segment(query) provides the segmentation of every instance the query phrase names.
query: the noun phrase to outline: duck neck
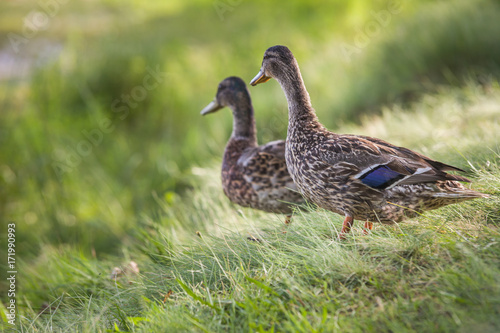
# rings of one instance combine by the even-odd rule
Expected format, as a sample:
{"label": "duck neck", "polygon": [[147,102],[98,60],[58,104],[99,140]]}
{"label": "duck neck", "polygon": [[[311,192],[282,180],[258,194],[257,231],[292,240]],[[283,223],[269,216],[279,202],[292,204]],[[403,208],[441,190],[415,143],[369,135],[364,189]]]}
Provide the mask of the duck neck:
{"label": "duck neck", "polygon": [[251,102],[248,100],[241,99],[237,104],[231,106],[233,114],[233,131],[231,137],[233,139],[247,139],[250,145],[257,145],[256,128],[254,116],[254,111]]}
{"label": "duck neck", "polygon": [[283,90],[287,99],[289,111],[289,124],[295,124],[299,123],[303,124],[312,122],[314,123],[318,122],[317,117],[311,103],[310,98],[304,83],[297,63],[295,61],[295,66],[289,66],[282,76],[276,78]]}

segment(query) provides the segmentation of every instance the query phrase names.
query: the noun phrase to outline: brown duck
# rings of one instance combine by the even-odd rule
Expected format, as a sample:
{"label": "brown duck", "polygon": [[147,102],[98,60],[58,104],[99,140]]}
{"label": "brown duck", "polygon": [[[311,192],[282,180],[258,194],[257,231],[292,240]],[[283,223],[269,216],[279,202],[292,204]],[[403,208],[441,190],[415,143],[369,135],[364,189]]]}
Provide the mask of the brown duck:
{"label": "brown duck", "polygon": [[222,165],[222,184],[224,192],[231,201],[243,207],[249,207],[269,212],[287,214],[285,222],[289,223],[294,205],[303,204],[304,200],[298,191],[287,169],[285,158],[285,144],[283,140],[275,141],[259,146],[257,142],[254,112],[249,92],[243,80],[237,77],[228,77],[219,84],[215,99],[201,111],[202,116],[219,110],[228,106],[233,112],[233,131],[225,149]]}
{"label": "brown duck", "polygon": [[366,221],[365,228],[372,229],[372,222],[391,223],[399,222],[408,217],[413,217],[425,210],[430,210],[461,201],[488,196],[466,188],[459,182],[471,182],[467,178],[447,173],[446,171],[464,171],[458,168],[433,160],[409,149],[396,146],[379,139],[356,135],[341,135],[328,131],[318,120],[301,76],[298,64],[291,51],[286,46],[273,46],[265,52],[260,72],[249,84],[254,85],[265,82],[272,78],[276,79],[281,86],[286,96],[289,108],[289,121],[286,144],[286,161],[288,169],[296,185],[305,198],[323,208],[345,216],[343,227],[339,235],[341,239],[349,232],[355,218]]}

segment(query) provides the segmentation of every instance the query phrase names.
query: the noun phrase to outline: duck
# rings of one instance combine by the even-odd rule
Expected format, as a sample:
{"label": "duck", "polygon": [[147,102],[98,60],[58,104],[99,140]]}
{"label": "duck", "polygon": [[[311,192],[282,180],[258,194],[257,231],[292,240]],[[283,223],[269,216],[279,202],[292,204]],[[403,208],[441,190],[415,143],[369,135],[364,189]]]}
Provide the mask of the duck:
{"label": "duck", "polygon": [[305,203],[305,201],[294,183],[288,171],[285,159],[285,143],[282,139],[258,146],[256,125],[254,115],[254,111],[250,95],[245,83],[241,78],[233,76],[227,78],[220,82],[214,100],[201,111],[201,115],[206,115],[227,107],[232,110],[233,118],[233,129],[224,151],[221,172],[222,185],[225,195],[234,203],[243,207],[248,207],[272,213],[285,214],[285,225],[290,223],[294,208]]}
{"label": "duck", "polygon": [[249,83],[253,86],[266,82],[273,78],[278,81],[286,97],[288,105],[288,126],[285,153],[286,163],[291,176],[297,187],[306,200],[320,207],[343,216],[344,220],[339,236],[340,240],[345,240],[355,220],[365,221],[363,232],[366,234],[373,229],[373,223],[392,224],[417,216],[425,211],[439,208],[454,203],[488,196],[467,188],[461,182],[472,182],[465,177],[447,172],[451,171],[464,172],[464,170],[432,159],[410,149],[394,145],[380,139],[359,135],[334,133],[326,129],[319,121],[305,86],[297,61],[292,53],[286,46],[276,45],[265,51],[260,71]]}

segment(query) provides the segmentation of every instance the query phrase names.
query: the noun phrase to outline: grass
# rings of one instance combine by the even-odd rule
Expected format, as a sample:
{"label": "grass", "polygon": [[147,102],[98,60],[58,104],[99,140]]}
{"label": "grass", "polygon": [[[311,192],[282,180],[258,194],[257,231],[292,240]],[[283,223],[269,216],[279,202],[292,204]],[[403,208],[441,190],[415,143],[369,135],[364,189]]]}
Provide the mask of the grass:
{"label": "grass", "polygon": [[[119,277],[116,282],[108,276],[110,268],[79,260],[76,256],[56,254],[48,258],[60,267],[46,267],[47,273],[34,284],[53,286],[48,292],[55,294],[50,309],[37,317],[37,308],[21,321],[25,330],[57,327],[63,330],[96,331],[117,326],[122,330],[141,331],[161,330],[238,331],[244,330],[267,331],[361,331],[370,330],[445,331],[468,330],[478,326],[492,332],[498,329],[499,292],[498,287],[498,228],[486,220],[465,223],[463,218],[473,221],[476,217],[449,210],[446,221],[430,217],[415,224],[403,225],[399,228],[378,228],[370,237],[361,237],[358,229],[348,242],[342,244],[332,241],[340,224],[332,222],[332,215],[321,211],[299,218],[286,234],[281,233],[282,227],[269,227],[258,234],[263,243],[248,242],[245,235],[230,233],[214,238],[205,236],[187,248],[174,248],[159,257],[156,264],[143,263],[141,276]],[[63,272],[72,278],[51,275],[52,271]],[[463,223],[455,224],[453,219],[460,219]]]}
{"label": "grass", "polygon": [[[498,60],[499,5],[493,1],[404,2],[400,12],[348,62],[338,46],[352,44],[377,13],[388,9],[389,1],[331,1],[328,5],[294,0],[284,5],[242,1],[220,17],[211,1],[182,2],[94,0],[61,6],[47,27],[30,40],[21,53],[13,53],[6,38],[9,33],[22,33],[22,22],[34,8],[28,1],[0,4],[0,54],[32,65],[28,73],[0,81],[0,197],[0,220],[16,223],[18,331],[305,331],[499,331],[498,257],[500,122]],[[257,73],[264,50],[274,44],[287,44],[296,54],[320,121],[339,132],[375,136],[467,170],[475,188],[490,194],[490,198],[446,207],[393,227],[379,225],[370,236],[361,236],[359,223],[346,243],[334,241],[342,218],[326,211],[299,212],[285,234],[282,217],[233,206],[221,192],[219,171],[220,157],[233,123],[228,110],[210,118],[200,118],[198,111],[213,99],[218,81],[233,74],[249,80]],[[284,137],[286,129],[286,101],[276,81],[252,90],[260,143]],[[167,74],[147,96],[126,112],[112,108],[115,101],[141,87],[151,68]],[[6,283],[0,283],[2,306],[7,305]],[[130,268],[131,260],[139,266],[139,275]],[[257,237],[261,242],[251,242],[246,237]]]}

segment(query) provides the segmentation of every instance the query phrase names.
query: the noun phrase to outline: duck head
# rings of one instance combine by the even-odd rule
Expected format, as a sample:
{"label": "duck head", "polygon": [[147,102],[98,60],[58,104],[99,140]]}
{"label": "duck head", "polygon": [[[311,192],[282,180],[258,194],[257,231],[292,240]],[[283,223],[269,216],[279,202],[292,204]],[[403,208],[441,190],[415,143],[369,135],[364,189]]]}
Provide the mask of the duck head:
{"label": "duck head", "polygon": [[249,102],[249,94],[244,82],[241,78],[237,77],[228,77],[219,83],[219,84],[215,99],[209,104],[201,111],[201,115],[204,115],[215,112],[225,107],[233,107],[244,102]]}
{"label": "duck head", "polygon": [[264,54],[260,72],[251,80],[250,85],[254,86],[261,83],[265,83],[272,78],[278,79],[284,76],[290,76],[288,72],[295,67],[299,67],[298,66],[295,59],[291,51],[285,46],[280,45],[276,45],[267,49]]}

